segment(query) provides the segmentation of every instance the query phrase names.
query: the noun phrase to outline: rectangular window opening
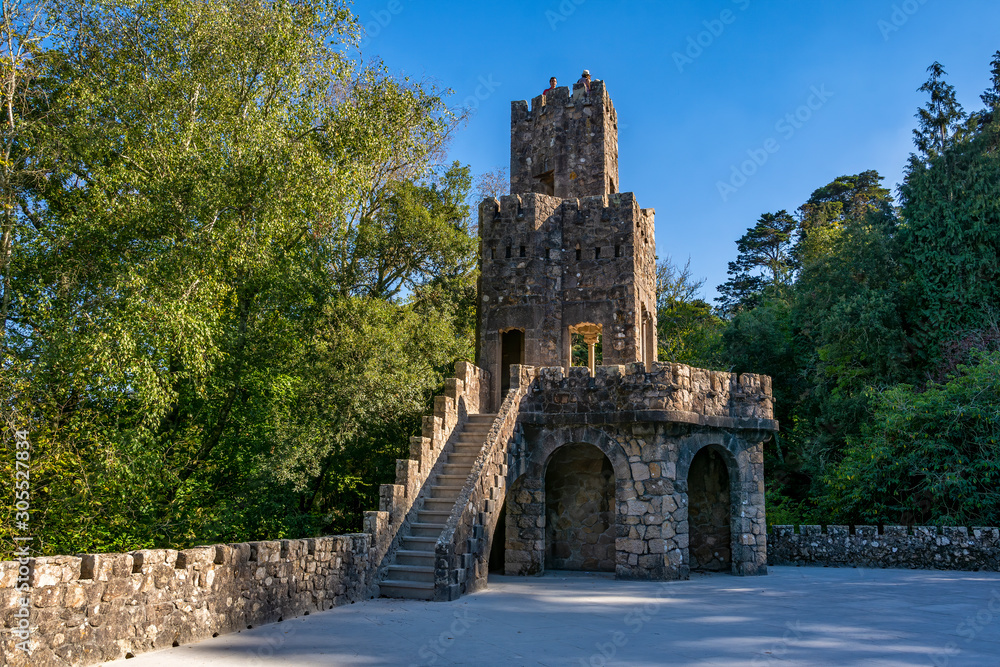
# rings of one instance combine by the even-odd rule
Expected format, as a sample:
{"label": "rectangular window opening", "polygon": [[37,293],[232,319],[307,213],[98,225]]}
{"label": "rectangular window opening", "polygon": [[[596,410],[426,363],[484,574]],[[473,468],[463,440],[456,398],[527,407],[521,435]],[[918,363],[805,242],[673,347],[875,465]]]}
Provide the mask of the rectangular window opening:
{"label": "rectangular window opening", "polygon": [[506,258],[511,258],[512,256],[512,250],[511,246],[507,246],[506,249]]}
{"label": "rectangular window opening", "polygon": [[595,259],[600,259],[601,252],[601,248],[600,247],[596,247],[595,250]]}
{"label": "rectangular window opening", "polygon": [[526,257],[526,246],[520,246],[520,257]]}

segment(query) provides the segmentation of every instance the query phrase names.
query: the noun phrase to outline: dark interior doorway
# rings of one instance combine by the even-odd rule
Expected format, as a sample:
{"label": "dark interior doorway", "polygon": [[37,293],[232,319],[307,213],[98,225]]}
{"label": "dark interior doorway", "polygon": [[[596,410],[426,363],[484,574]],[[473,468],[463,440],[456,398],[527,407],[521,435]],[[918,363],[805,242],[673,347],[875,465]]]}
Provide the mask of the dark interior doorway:
{"label": "dark interior doorway", "polygon": [[493,536],[488,563],[488,572],[503,575],[505,567],[506,514],[506,503],[501,508]]}
{"label": "dark interior doorway", "polygon": [[588,444],[574,444],[561,447],[552,455],[545,473],[545,569],[615,572],[615,482],[612,464],[599,448]]}
{"label": "dark interior doorway", "polygon": [[524,332],[520,330],[510,330],[501,333],[501,366],[500,370],[501,380],[501,391],[500,402],[502,402],[510,387],[510,369],[511,365],[524,363]]}
{"label": "dark interior doorway", "polygon": [[692,462],[688,477],[689,505],[689,548],[690,566],[692,570],[713,571],[731,571],[731,506],[729,473],[723,455],[712,447],[705,447],[698,452]]}

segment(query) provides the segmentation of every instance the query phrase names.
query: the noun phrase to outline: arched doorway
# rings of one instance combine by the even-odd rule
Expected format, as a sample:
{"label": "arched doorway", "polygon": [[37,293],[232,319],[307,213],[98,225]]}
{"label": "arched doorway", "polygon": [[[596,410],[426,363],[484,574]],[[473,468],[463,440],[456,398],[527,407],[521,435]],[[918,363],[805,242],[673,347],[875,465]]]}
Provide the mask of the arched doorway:
{"label": "arched doorway", "polygon": [[545,569],[615,572],[615,477],[611,462],[597,447],[587,444],[570,444],[557,449],[549,460],[545,474]]}
{"label": "arched doorway", "polygon": [[689,557],[691,570],[714,571],[730,571],[732,566],[731,537],[731,515],[730,478],[724,455],[713,446],[701,448],[692,461],[688,475],[689,525]]}
{"label": "arched doorway", "polygon": [[524,364],[525,346],[525,335],[523,330],[517,329],[509,329],[501,333],[500,378],[500,390],[499,403],[502,403],[510,387],[510,369],[513,364]]}

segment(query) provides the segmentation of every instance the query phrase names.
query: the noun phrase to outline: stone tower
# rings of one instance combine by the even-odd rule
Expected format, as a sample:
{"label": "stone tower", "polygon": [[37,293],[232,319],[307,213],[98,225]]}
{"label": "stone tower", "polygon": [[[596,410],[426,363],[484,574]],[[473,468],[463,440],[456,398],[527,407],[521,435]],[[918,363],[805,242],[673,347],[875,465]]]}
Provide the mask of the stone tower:
{"label": "stone tower", "polygon": [[640,208],[633,193],[618,193],[617,115],[602,81],[594,81],[588,95],[580,85],[572,93],[565,86],[533,99],[529,110],[527,101],[513,101],[511,117],[511,195],[482,202],[479,213],[481,279],[478,306],[477,365],[492,374],[494,404],[506,392],[511,364],[524,364],[538,367],[571,366],[572,334],[581,334],[590,346],[591,367],[595,342],[600,341],[606,366],[642,361],[648,368],[656,358],[654,210]]}
{"label": "stone tower", "polygon": [[[366,525],[385,526],[375,541],[385,553],[377,577],[382,595],[450,600],[485,586],[490,572],[531,576],[550,570],[612,571],[618,579],[685,580],[692,570],[727,571],[744,576],[767,573],[762,444],[776,431],[770,377],[708,370],[656,361],[654,211],[640,208],[633,193],[618,193],[617,118],[602,81],[594,81],[590,90],[558,88],[527,102],[511,103],[511,195],[484,200],[479,208],[480,258],[476,366],[462,361],[435,401],[435,414],[424,418],[422,436],[411,438],[410,459],[397,461],[397,483],[380,488],[380,511],[366,517]],[[572,365],[573,336],[588,344],[589,368]],[[600,366],[595,365],[598,342],[603,350]]]}
{"label": "stone tower", "polygon": [[617,193],[618,189],[618,145],[616,112],[602,81],[593,81],[589,95],[580,85],[570,95],[569,88],[562,87],[534,99],[530,112],[526,101],[512,101],[511,126],[511,192],[517,194],[534,192],[564,199]]}

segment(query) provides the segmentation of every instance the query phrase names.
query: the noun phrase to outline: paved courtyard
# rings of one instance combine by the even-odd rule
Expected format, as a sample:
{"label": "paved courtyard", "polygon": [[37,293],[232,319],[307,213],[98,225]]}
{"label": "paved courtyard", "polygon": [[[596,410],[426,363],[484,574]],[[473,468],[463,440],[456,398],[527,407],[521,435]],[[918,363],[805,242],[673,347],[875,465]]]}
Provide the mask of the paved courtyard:
{"label": "paved courtyard", "polygon": [[376,599],[172,649],[140,655],[126,663],[129,667],[217,667],[353,665],[376,666],[439,665],[918,665],[1000,667],[1000,573],[775,567],[767,577],[740,578],[727,575],[693,576],[690,581],[665,583],[615,581],[607,576],[555,572],[540,578],[491,577],[489,589],[449,603]]}

